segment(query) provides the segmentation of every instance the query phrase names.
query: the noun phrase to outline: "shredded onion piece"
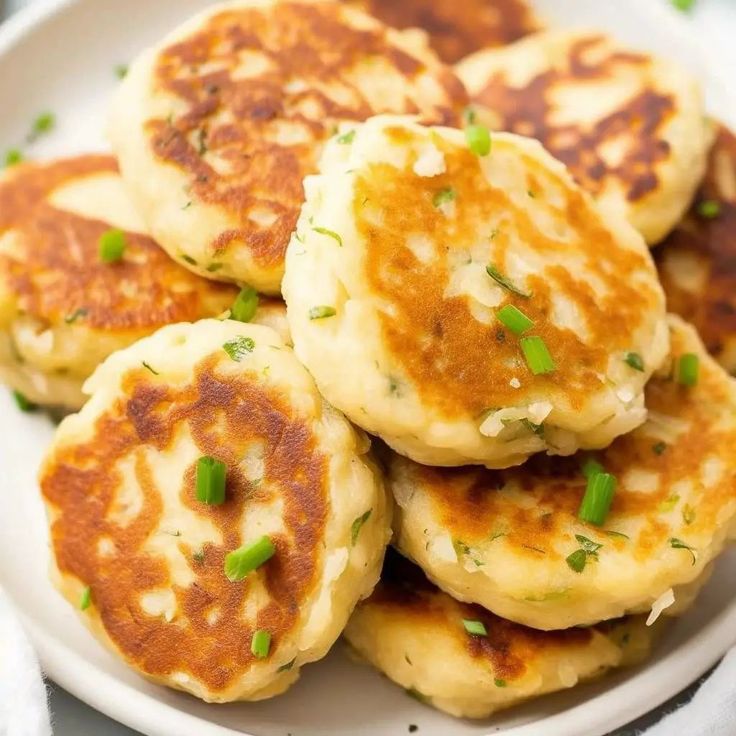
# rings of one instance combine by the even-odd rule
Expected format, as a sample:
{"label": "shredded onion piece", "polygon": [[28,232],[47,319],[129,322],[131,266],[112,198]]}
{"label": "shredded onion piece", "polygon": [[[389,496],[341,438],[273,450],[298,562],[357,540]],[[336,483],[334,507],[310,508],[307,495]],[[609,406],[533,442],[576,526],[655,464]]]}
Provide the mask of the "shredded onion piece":
{"label": "shredded onion piece", "polygon": [[663,612],[666,609],[675,603],[675,596],[672,588],[670,588],[657,599],[653,604],[649,615],[646,622],[646,626],[650,626],[653,625]]}

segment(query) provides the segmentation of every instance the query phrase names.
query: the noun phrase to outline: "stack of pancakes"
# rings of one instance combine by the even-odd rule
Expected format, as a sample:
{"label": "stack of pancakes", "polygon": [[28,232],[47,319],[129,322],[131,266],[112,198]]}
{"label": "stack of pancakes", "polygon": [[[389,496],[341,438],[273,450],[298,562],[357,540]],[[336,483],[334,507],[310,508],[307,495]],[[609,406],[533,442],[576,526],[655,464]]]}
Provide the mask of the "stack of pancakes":
{"label": "stack of pancakes", "polygon": [[[452,715],[477,717],[645,659],[665,618],[688,608],[736,527],[736,385],[727,372],[736,369],[732,250],[736,196],[736,142],[729,130],[706,118],[698,84],[678,65],[627,47],[600,31],[547,28],[522,1],[236,0],[193,17],[133,63],[113,102],[108,133],[114,153],[14,165],[0,178],[0,375],[21,401],[76,411],[61,422],[39,477],[50,520],[55,582],[93,631],[141,675],[209,701],[256,700],[282,693],[344,633],[350,648],[410,693]],[[595,513],[581,511],[603,479],[610,495]]]}

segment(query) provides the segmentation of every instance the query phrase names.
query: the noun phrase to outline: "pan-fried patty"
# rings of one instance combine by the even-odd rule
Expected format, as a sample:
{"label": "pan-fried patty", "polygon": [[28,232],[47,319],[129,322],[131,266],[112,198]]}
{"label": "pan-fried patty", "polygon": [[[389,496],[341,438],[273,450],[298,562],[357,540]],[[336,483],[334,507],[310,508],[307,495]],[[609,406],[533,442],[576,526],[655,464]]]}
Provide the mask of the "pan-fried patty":
{"label": "pan-fried patty", "polygon": [[321,398],[310,376],[275,332],[267,327],[230,321],[204,320],[198,323],[169,326],[108,358],[85,385],[91,397],[80,413],[63,420],[41,470],[40,485],[49,513],[56,584],[96,635],[135,670],[152,680],[215,702],[262,699],[281,693],[297,679],[301,666],[323,657],[342,630],[356,602],[373,590],[389,536],[390,508],[384,487],[369,455],[369,441]]}
{"label": "pan-fried patty", "polygon": [[493,127],[537,138],[553,155],[565,163],[579,182],[601,201],[623,212],[651,245],[660,241],[674,226],[685,212],[704,172],[710,134],[697,81],[684,68],[663,59],[634,51],[597,32],[555,30],[536,34],[506,48],[481,51],[458,64],[457,71],[479,109],[478,114]]}
{"label": "pan-fried patty", "polygon": [[[442,588],[459,599],[475,602],[506,618],[541,629],[558,629],[587,624],[670,605],[664,612],[674,614],[688,604],[729,537],[736,531],[736,384],[705,352],[694,329],[672,316],[672,354],[666,366],[646,386],[647,424],[618,439],[604,452],[567,458],[536,458],[520,468],[497,472],[474,469],[445,470],[422,467],[397,456],[390,463],[389,484],[398,504],[395,543]],[[581,521],[578,514],[586,488],[586,461],[595,460],[618,481],[613,504],[601,527]],[[682,385],[678,378],[685,355],[698,356],[699,374],[695,386]]]}
{"label": "pan-fried patty", "polygon": [[246,282],[264,293],[278,293],[283,271],[284,253],[303,199],[302,178],[314,171],[319,151],[341,120],[361,120],[381,111],[418,114],[431,121],[453,123],[467,102],[465,90],[449,68],[442,65],[421,36],[389,28],[355,8],[336,2],[243,0],[210,8],[181,26],[133,64],[114,102],[109,131],[123,175],[152,234],[173,257],[185,256],[191,269],[209,278]]}

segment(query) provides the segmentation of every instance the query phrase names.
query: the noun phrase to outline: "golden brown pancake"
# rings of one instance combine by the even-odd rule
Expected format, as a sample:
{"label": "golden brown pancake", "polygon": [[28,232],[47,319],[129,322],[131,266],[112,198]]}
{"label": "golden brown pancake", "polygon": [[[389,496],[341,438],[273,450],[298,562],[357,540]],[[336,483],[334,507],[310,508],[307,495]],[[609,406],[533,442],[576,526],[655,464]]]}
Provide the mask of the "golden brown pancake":
{"label": "golden brown pancake", "polygon": [[[395,542],[401,551],[416,561],[434,582],[456,598],[481,604],[501,616],[539,629],[562,629],[649,610],[671,597],[666,613],[681,611],[736,528],[736,383],[707,355],[694,329],[671,316],[671,361],[647,384],[646,399],[649,415],[647,423],[616,441],[603,452],[566,458],[535,458],[520,468],[494,472],[469,468],[453,470],[422,467],[396,455],[390,464],[389,483],[399,506]],[[601,528],[582,521],[577,516],[586,488],[584,461],[593,458],[618,480],[612,506]],[[695,386],[683,386],[675,379],[680,359],[688,353],[699,357],[699,377]]]}
{"label": "golden brown pancake", "polygon": [[213,8],[187,22],[133,65],[120,90],[111,119],[111,136],[126,180],[152,233],[173,256],[185,254],[192,269],[211,278],[247,282],[265,293],[278,293],[285,250],[303,200],[302,179],[315,170],[319,151],[341,120],[361,120],[383,111],[415,113],[432,122],[456,123],[467,99],[463,86],[448,67],[443,66],[420,37],[390,29],[354,8],[335,2],[243,0]]}
{"label": "golden brown pancake", "polygon": [[[105,155],[85,155],[43,163],[24,163],[6,170],[0,182],[0,374],[4,380],[33,401],[76,408],[82,404],[81,383],[106,356],[167,324],[215,316],[229,307],[238,290],[197,277],[175,262],[149,237],[127,198],[113,157]],[[109,263],[100,259],[100,239],[112,229],[122,230],[126,246],[120,261]]]}
{"label": "golden brown pancake", "polygon": [[720,124],[716,139],[710,153],[706,175],[688,214],[664,242],[657,254],[658,268],[667,299],[669,309],[695,325],[710,353],[732,374],[736,373],[736,136],[724,126]]}
{"label": "golden brown pancake", "polygon": [[[624,221],[607,217],[538,142],[509,134],[494,134],[490,156],[475,156],[460,130],[422,127],[403,117],[380,115],[355,128],[351,144],[330,143],[322,159],[320,174],[306,180],[307,199],[288,251],[284,293],[296,352],[316,379],[325,396],[357,424],[416,461],[433,465],[483,464],[494,468],[519,464],[536,451],[570,455],[579,448],[600,448],[644,421],[643,384],[668,353],[664,300],[649,251],[640,235]],[[529,336],[546,344],[553,363],[551,371],[533,373],[522,349]],[[507,306],[522,311],[532,323],[524,335],[515,334],[498,316]],[[642,370],[634,370],[625,360],[630,351],[642,357]]]}
{"label": "golden brown pancake", "polygon": [[398,29],[419,28],[428,33],[431,45],[445,63],[455,63],[465,56],[485,47],[503,46],[539,29],[540,24],[527,0],[416,0],[348,0],[388,25]]}
{"label": "golden brown pancake", "polygon": [[554,31],[538,33],[504,49],[482,51],[462,61],[456,68],[478,108],[478,114],[495,129],[537,138],[551,154],[566,164],[579,182],[600,201],[620,209],[651,244],[659,242],[674,226],[686,210],[703,173],[710,134],[697,81],[687,71],[666,60],[637,52],[596,31]]}
{"label": "golden brown pancake", "polygon": [[[458,602],[431,584],[417,567],[395,553],[388,553],[381,580],[372,596],[356,609],[345,632],[346,640],[358,654],[415,697],[455,716],[479,718],[547,693],[568,688],[602,675],[611,668],[636,664],[649,654],[656,631],[646,627],[642,617],[631,617],[589,628],[575,628],[562,631],[542,632],[507,621],[478,606]],[[481,625],[486,634],[470,634],[464,624]]]}
{"label": "golden brown pancake", "polygon": [[[300,667],[323,656],[340,633],[357,601],[369,593],[377,579],[389,533],[390,513],[382,483],[368,455],[369,442],[322,400],[308,374],[273,329],[229,321],[205,320],[195,324],[172,325],[110,357],[86,384],[92,396],[81,412],[63,420],[41,470],[40,484],[49,512],[56,584],[99,638],[138,672],[153,680],[215,702],[261,699],[282,692],[297,679]],[[212,506],[199,500],[196,490],[198,459],[209,456],[223,462],[227,469],[224,503]],[[228,573],[227,555],[266,536],[275,548],[273,556],[242,580]],[[259,629],[271,635],[270,649],[260,658],[252,650],[252,639]]]}

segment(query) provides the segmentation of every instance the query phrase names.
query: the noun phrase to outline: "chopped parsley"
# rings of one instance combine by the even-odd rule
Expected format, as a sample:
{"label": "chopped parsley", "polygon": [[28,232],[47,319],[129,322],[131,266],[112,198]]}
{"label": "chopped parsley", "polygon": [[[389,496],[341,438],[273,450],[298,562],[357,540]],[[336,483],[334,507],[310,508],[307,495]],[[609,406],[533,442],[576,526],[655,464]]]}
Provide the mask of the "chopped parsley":
{"label": "chopped parsley", "polygon": [[716,219],[721,213],[721,204],[716,200],[703,200],[697,204],[697,214],[704,219]]}
{"label": "chopped parsley", "polygon": [[123,79],[127,76],[129,68],[127,64],[119,64],[114,67],[114,71],[115,75],[118,79]]}
{"label": "chopped parsley", "polygon": [[56,126],[56,119],[53,113],[49,112],[43,112],[33,122],[31,129],[26,138],[27,142],[31,143],[35,141],[40,137],[50,132]]}
{"label": "chopped parsley", "polygon": [[598,552],[603,545],[595,542],[582,535],[575,534],[575,538],[581,546],[567,557],[566,561],[569,567],[575,572],[580,573],[584,570],[589,557],[591,558],[598,559]]}
{"label": "chopped parsley", "polygon": [[496,687],[503,688],[507,686],[507,684],[505,680],[500,678],[494,678],[494,683]]}
{"label": "chopped parsley", "polygon": [[667,448],[667,444],[663,441],[659,441],[652,446],[652,450],[656,456],[661,456],[665,452]]}
{"label": "chopped parsley", "polygon": [[23,161],[23,155],[20,149],[16,148],[12,148],[5,153],[4,162],[5,167],[10,167],[15,165]]}
{"label": "chopped parsley", "polygon": [[17,390],[13,390],[12,393],[15,402],[17,406],[21,411],[26,412],[32,412],[38,407],[33,403],[23,394]]}
{"label": "chopped parsley", "polygon": [[253,352],[255,346],[255,342],[251,337],[241,336],[223,344],[223,348],[232,360],[240,363],[246,355]]}
{"label": "chopped parsley", "polygon": [[642,356],[638,353],[634,352],[629,352],[623,361],[633,369],[644,373],[645,368],[644,363]]}

